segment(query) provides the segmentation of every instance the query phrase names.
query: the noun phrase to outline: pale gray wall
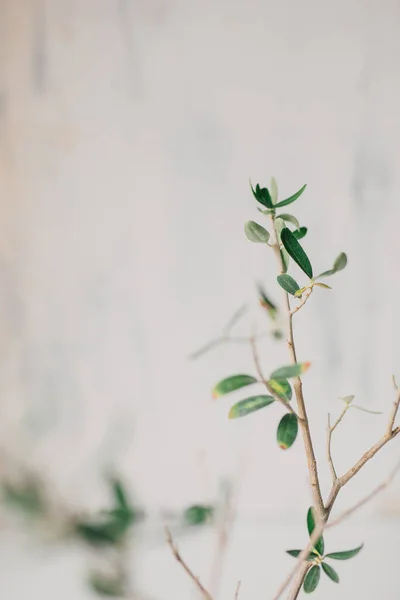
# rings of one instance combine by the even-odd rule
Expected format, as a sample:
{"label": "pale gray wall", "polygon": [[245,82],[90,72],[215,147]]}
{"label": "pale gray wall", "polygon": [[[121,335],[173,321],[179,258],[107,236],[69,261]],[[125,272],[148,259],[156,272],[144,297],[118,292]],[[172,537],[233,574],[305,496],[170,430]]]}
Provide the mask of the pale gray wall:
{"label": "pale gray wall", "polygon": [[[119,461],[142,501],[151,507],[181,507],[188,502],[213,496],[219,476],[235,473],[238,464],[246,464],[240,505],[247,514],[262,514],[281,523],[267,553],[290,540],[288,522],[299,523],[309,502],[304,462],[298,452],[280,453],[274,440],[278,409],[233,424],[226,419],[229,400],[212,405],[209,392],[215,381],[231,372],[252,369],[249,351],[241,346],[214,352],[195,364],[187,360],[188,353],[214,336],[241,302],[251,299],[254,281],[262,277],[270,290],[274,280],[273,261],[243,238],[243,221],[257,216],[248,187],[248,177],[265,184],[274,174],[286,195],[308,182],[308,192],[295,207],[302,222],[311,228],[306,246],[318,269],[326,269],[340,250],[349,252],[349,268],[334,281],[334,292],[318,293],[298,318],[299,356],[314,363],[305,383],[326,490],[330,481],[324,458],[326,412],[339,410],[338,396],[355,393],[360,404],[375,410],[390,410],[392,373],[400,374],[398,301],[399,285],[400,97],[400,5],[394,0],[283,1],[131,0],[0,0],[0,325],[2,401],[0,425],[3,445],[45,469],[64,496],[96,502],[98,484],[93,470],[111,460]],[[339,470],[347,469],[384,428],[383,418],[353,412],[342,428],[336,452]],[[390,571],[390,563],[372,550],[355,566],[363,581],[348,571],[347,588],[366,585],[359,597],[375,599],[376,569]],[[383,478],[399,453],[395,442],[347,491],[343,506],[370,490],[377,478]],[[396,515],[399,507],[396,484],[365,513]],[[269,344],[264,359],[267,370],[285,361],[285,349]],[[176,595],[178,582],[174,581],[153,592],[161,598]],[[259,598],[260,584],[250,574],[246,598]],[[15,579],[6,596],[11,600],[27,597]],[[366,542],[384,534],[371,525],[361,532]],[[291,562],[271,567],[277,583]],[[397,599],[393,575],[384,598]],[[240,564],[229,574],[231,588],[241,573]],[[49,596],[57,589],[54,578],[45,578]],[[207,544],[203,542],[200,560],[207,564]],[[395,541],[399,525],[384,536]],[[327,584],[325,598],[338,592]],[[359,542],[359,529],[347,542]]]}

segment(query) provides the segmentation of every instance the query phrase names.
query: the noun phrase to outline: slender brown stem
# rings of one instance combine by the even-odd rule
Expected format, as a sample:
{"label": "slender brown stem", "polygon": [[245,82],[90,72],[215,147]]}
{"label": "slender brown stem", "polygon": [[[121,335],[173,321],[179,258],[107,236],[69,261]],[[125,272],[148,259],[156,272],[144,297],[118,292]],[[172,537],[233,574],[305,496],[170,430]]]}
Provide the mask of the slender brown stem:
{"label": "slender brown stem", "polygon": [[187,564],[183,559],[180,554],[176,545],[172,537],[170,530],[166,527],[165,529],[167,542],[170,547],[175,558],[185,571],[192,580],[195,585],[202,595],[205,600],[213,600],[211,595],[205,588],[200,581],[198,577],[194,575],[194,574]]}
{"label": "slender brown stem", "polygon": [[327,440],[327,452],[328,462],[331,470],[333,485],[337,479],[337,474],[334,466],[331,449],[331,440],[333,432],[339,424],[349,408],[349,404],[346,404],[342,412],[332,427],[330,421],[330,414],[328,414]]}
{"label": "slender brown stem", "polygon": [[[294,389],[298,407],[297,411],[307,459],[311,489],[315,506],[319,516],[323,521],[325,514],[325,509],[320,487],[317,466],[309,424],[302,388],[302,382],[300,376],[294,380]],[[284,291],[284,302],[287,315],[288,325],[288,333],[287,342],[291,359],[294,364],[297,364],[297,359],[293,329],[293,315],[290,304],[289,295]],[[284,265],[279,245],[277,232],[274,219],[275,218],[271,217],[273,232],[273,246],[281,273],[285,271]]]}

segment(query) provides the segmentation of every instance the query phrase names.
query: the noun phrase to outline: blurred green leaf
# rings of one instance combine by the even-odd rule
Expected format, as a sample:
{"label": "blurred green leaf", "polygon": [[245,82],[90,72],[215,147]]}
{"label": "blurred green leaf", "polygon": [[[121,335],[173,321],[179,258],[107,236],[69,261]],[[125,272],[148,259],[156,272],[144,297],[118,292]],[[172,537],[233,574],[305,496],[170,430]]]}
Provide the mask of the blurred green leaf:
{"label": "blurred green leaf", "polygon": [[304,185],[300,190],[291,196],[286,199],[282,201],[277,203],[274,208],[279,208],[288,205],[292,203],[300,197],[306,189],[307,185]]}
{"label": "blurred green leaf", "polygon": [[263,227],[257,223],[253,221],[246,221],[244,228],[245,234],[248,240],[255,243],[267,243],[270,237],[269,232]]}
{"label": "blurred green leaf", "polygon": [[284,247],[288,253],[309,278],[313,278],[313,272],[311,264],[307,255],[298,241],[291,231],[287,228],[284,228],[281,233],[281,237],[282,243]]}
{"label": "blurred green leaf", "polygon": [[12,507],[32,516],[37,516],[41,514],[45,511],[45,502],[42,489],[38,481],[28,478],[24,481],[16,484],[8,482],[4,482],[0,484],[1,493],[4,501]]}
{"label": "blurred green leaf", "polygon": [[252,190],[253,195],[257,201],[266,207],[266,208],[271,209],[273,208],[273,205],[271,197],[269,192],[267,188],[260,188],[259,184],[257,184],[255,190],[253,187],[250,181],[250,185]]}
{"label": "blurred green leaf", "polygon": [[229,418],[233,419],[245,416],[261,409],[273,403],[275,399],[271,396],[267,395],[259,395],[257,396],[249,397],[235,404],[231,409],[229,413]]}
{"label": "blurred green leaf", "polygon": [[282,399],[286,401],[290,401],[292,397],[292,389],[289,382],[285,379],[275,380],[277,379],[271,379],[267,382],[267,386],[270,392],[278,396]]}
{"label": "blurred green leaf", "polygon": [[350,559],[355,556],[360,552],[363,547],[364,544],[361,544],[360,546],[354,549],[350,550],[342,551],[331,553],[326,555],[326,558],[329,558],[337,560],[346,560]]}
{"label": "blurred green leaf", "polygon": [[[311,537],[314,530],[316,521],[315,516],[315,507],[310,507],[307,514],[307,524],[308,532]],[[322,556],[324,553],[324,541],[322,535],[316,542],[314,546],[315,550]]]}
{"label": "blurred green leaf", "polygon": [[75,531],[78,536],[87,543],[94,546],[115,545],[122,541],[126,533],[129,523],[125,518],[121,519],[111,517],[110,519],[103,522],[88,522],[82,521],[75,524]]}
{"label": "blurred green leaf", "polygon": [[284,274],[278,275],[277,280],[280,286],[288,293],[292,295],[296,295],[295,294],[300,288],[298,284],[295,280],[293,280],[295,279],[286,273]]}
{"label": "blurred green leaf", "polygon": [[306,236],[308,230],[307,227],[300,227],[299,229],[295,230],[292,232],[295,238],[298,240]]}
{"label": "blurred green leaf", "polygon": [[212,393],[214,399],[227,394],[241,388],[259,382],[256,378],[250,375],[244,374],[238,374],[226,378],[222,380],[214,387]]}
{"label": "blurred green leaf", "polygon": [[278,188],[276,180],[273,176],[270,181],[270,193],[272,204],[274,205],[277,203],[278,199]]}
{"label": "blurred green leaf", "polygon": [[312,593],[317,588],[320,578],[320,566],[314,565],[308,571],[304,581],[303,588],[306,593]]}
{"label": "blurred green leaf", "polygon": [[283,265],[283,269],[286,274],[287,271],[289,266],[290,258],[288,252],[284,249],[286,248],[281,248],[280,252],[281,252],[282,261]]}
{"label": "blurred green leaf", "polygon": [[325,289],[332,289],[331,286],[328,285],[323,283],[317,282],[315,283],[314,284],[314,285]]}
{"label": "blurred green leaf", "polygon": [[185,522],[189,525],[199,525],[203,524],[207,522],[212,518],[214,510],[213,506],[207,505],[192,505],[185,510],[184,514],[184,518]]}
{"label": "blurred green leaf", "polygon": [[276,216],[276,219],[282,219],[283,221],[292,223],[296,228],[296,229],[300,229],[300,225],[298,220],[297,219],[297,218],[290,214],[285,213]]}
{"label": "blurred green leaf", "polygon": [[276,306],[269,298],[266,294],[264,289],[259,283],[258,287],[258,291],[260,304],[262,307],[267,309],[269,315],[274,322],[276,320],[277,312],[278,312]]}
{"label": "blurred green leaf", "polygon": [[280,380],[284,379],[288,379],[299,376],[307,371],[311,364],[310,362],[305,362],[301,363],[297,363],[292,365],[288,365],[281,367],[277,369],[270,375],[270,379],[276,379]]}
{"label": "blurred green leaf", "polygon": [[346,267],[347,263],[347,256],[345,253],[341,253],[336,259],[335,261],[332,269],[325,271],[319,275],[316,279],[320,279],[319,278],[333,275],[338,272],[342,270]]}
{"label": "blurred green leaf", "polygon": [[336,583],[339,583],[339,576],[337,572],[331,566],[326,563],[322,562],[321,565],[323,570],[330,579]]}
{"label": "blurred green leaf", "polygon": [[278,426],[277,433],[277,440],[278,444],[282,449],[286,450],[292,446],[297,436],[298,430],[298,425],[297,418],[293,413],[288,413],[283,416]]}
{"label": "blurred green leaf", "polygon": [[110,597],[120,597],[124,596],[124,585],[119,576],[112,576],[106,575],[102,573],[93,571],[90,575],[89,580],[89,585],[98,595]]}

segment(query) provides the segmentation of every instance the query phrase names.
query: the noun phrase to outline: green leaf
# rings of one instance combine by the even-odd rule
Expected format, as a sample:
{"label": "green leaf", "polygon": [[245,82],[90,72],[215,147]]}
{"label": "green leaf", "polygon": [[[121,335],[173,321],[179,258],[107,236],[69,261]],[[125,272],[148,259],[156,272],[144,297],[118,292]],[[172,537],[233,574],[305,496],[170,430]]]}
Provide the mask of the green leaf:
{"label": "green leaf", "polygon": [[[315,509],[314,507],[310,507],[307,514],[307,524],[308,532],[311,538],[313,532],[315,528]],[[314,546],[315,550],[322,556],[324,553],[324,541],[322,535],[316,542]]]}
{"label": "green leaf", "polygon": [[284,213],[284,214],[279,215],[275,218],[278,219],[278,218],[283,220],[283,221],[292,223],[296,228],[296,229],[300,229],[300,225],[298,220],[297,219],[297,218],[292,215]]}
{"label": "green leaf", "polygon": [[297,363],[292,365],[288,365],[281,367],[277,369],[270,375],[270,379],[276,379],[280,380],[284,379],[288,379],[299,376],[307,371],[311,364],[310,362],[305,362],[301,363]]}
{"label": "green leaf", "polygon": [[98,572],[91,572],[89,579],[89,584],[94,591],[99,595],[109,597],[124,597],[124,588],[123,583],[119,574],[116,576],[111,576]]}
{"label": "green leaf", "polygon": [[295,230],[292,232],[295,238],[298,240],[306,236],[308,230],[307,227],[300,227],[299,229]]}
{"label": "green leaf", "polygon": [[221,381],[214,387],[212,392],[213,398],[217,398],[224,395],[241,388],[252,384],[257,383],[258,380],[254,377],[249,375],[243,374],[237,374],[224,379]]}
{"label": "green leaf", "polygon": [[317,282],[313,285],[324,288],[325,289],[332,289],[331,286],[328,285],[323,283]]}
{"label": "green leaf", "polygon": [[283,269],[285,273],[287,272],[289,265],[290,258],[289,255],[285,249],[286,248],[281,248],[281,254],[283,266]]}
{"label": "green leaf", "polygon": [[252,192],[257,201],[266,207],[270,209],[273,208],[273,205],[271,197],[267,188],[260,188],[259,184],[257,184],[255,190],[253,187],[250,181],[250,187],[251,185]]}
{"label": "green leaf", "polygon": [[271,396],[267,395],[259,395],[257,396],[249,397],[233,405],[229,413],[229,418],[233,419],[245,416],[261,409],[273,403],[275,399]]}
{"label": "green leaf", "polygon": [[115,499],[116,504],[119,509],[124,510],[131,513],[131,506],[124,486],[122,482],[119,478],[115,477],[110,477],[110,483],[113,495]]}
{"label": "green leaf", "polygon": [[269,232],[265,228],[253,221],[246,221],[244,228],[245,234],[248,240],[254,243],[267,243],[270,237]]}
{"label": "green leaf", "polygon": [[39,482],[32,478],[28,478],[19,484],[17,484],[6,482],[0,484],[1,494],[5,502],[15,509],[23,512],[33,517],[37,516],[45,512],[46,504]]}
{"label": "green leaf", "polygon": [[[293,557],[297,558],[300,554],[303,551],[299,550],[287,550],[286,553]],[[317,555],[310,553],[307,559],[305,560],[310,561],[314,561],[317,557]]]}
{"label": "green leaf", "polygon": [[332,553],[326,555],[326,558],[329,558],[337,560],[347,560],[355,556],[360,552],[363,547],[364,544],[361,544],[360,546],[354,549],[345,551],[341,551]]}
{"label": "green leaf", "polygon": [[94,546],[115,545],[119,543],[123,538],[126,532],[128,523],[115,519],[111,519],[103,523],[78,522],[75,526],[75,530],[76,534],[89,544]]}
{"label": "green leaf", "polygon": [[272,177],[270,181],[270,194],[273,205],[274,205],[277,203],[278,199],[278,188],[277,183],[274,177]]}
{"label": "green leaf", "polygon": [[320,578],[320,568],[318,565],[314,565],[308,571],[304,581],[303,588],[305,593],[312,593],[317,588]]}
{"label": "green leaf", "polygon": [[201,525],[209,521],[213,514],[214,510],[213,506],[207,505],[192,505],[185,510],[184,514],[184,518],[185,522],[189,525]]}
{"label": "green leaf", "polygon": [[284,274],[278,275],[277,280],[280,286],[288,293],[292,295],[295,295],[296,291],[300,289],[300,288],[297,282],[291,276],[286,273]]}
{"label": "green leaf", "polygon": [[278,444],[281,448],[285,450],[291,447],[296,439],[298,431],[298,424],[296,415],[290,413],[286,413],[282,418],[278,426],[277,433],[277,440]]}
{"label": "green leaf", "polygon": [[258,289],[260,305],[268,311],[269,315],[274,322],[276,320],[277,312],[278,312],[275,304],[269,299],[261,285],[258,285]]}
{"label": "green leaf", "polygon": [[329,565],[323,562],[321,565],[323,570],[330,579],[336,583],[339,583],[339,576],[337,572]]}
{"label": "green leaf", "polygon": [[298,265],[306,274],[309,278],[313,278],[313,272],[312,267],[307,255],[293,234],[288,228],[284,228],[281,233],[281,237],[282,243],[284,247],[288,253]]}
{"label": "green leaf", "polygon": [[342,270],[346,267],[347,263],[347,256],[345,253],[341,253],[336,259],[335,261],[332,269],[325,271],[319,275],[316,279],[323,277],[334,275],[336,273]]}
{"label": "green leaf", "polygon": [[276,379],[271,379],[267,382],[267,386],[270,392],[278,396],[282,399],[286,401],[290,401],[292,397],[292,389],[289,382],[285,379],[275,380]]}
{"label": "green leaf", "polygon": [[299,198],[305,190],[307,186],[308,185],[304,185],[300,190],[293,195],[286,199],[276,204],[275,208],[279,208],[290,204]]}

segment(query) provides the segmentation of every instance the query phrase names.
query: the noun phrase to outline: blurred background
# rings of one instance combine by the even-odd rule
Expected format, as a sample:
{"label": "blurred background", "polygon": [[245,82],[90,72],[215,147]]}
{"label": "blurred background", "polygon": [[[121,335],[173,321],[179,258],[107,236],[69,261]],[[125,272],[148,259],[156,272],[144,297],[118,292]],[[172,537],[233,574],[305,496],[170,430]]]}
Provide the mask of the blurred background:
{"label": "blurred background", "polygon": [[[273,257],[245,239],[242,226],[247,219],[260,220],[247,180],[269,186],[270,176],[276,177],[282,199],[308,183],[307,191],[291,210],[310,231],[304,244],[318,272],[329,268],[340,250],[349,253],[349,268],[332,279],[333,291],[316,293],[295,320],[299,359],[313,362],[304,382],[325,494],[331,481],[325,458],[326,414],[338,415],[342,407],[338,397],[353,394],[363,408],[388,413],[393,399],[392,373],[400,376],[399,262],[400,6],[397,0],[340,0],[333,2],[273,0],[0,0],[0,412],[0,475],[3,494],[0,516],[0,595],[15,600],[31,597],[84,600],[110,594],[132,600],[161,600],[196,597],[197,593],[166,545],[163,527],[168,524],[184,557],[216,597],[233,600],[238,579],[243,599],[271,598],[294,562],[283,551],[306,544],[305,514],[311,502],[300,439],[292,449],[282,453],[275,442],[279,405],[235,422],[227,418],[232,399],[211,400],[211,390],[217,381],[236,372],[255,372],[248,344],[223,344],[194,360],[192,354],[219,335],[233,314],[244,304],[248,308],[234,330],[244,338],[256,322],[261,331],[270,325],[257,300],[256,282],[262,282],[274,302],[280,302]],[[400,531],[400,484],[398,480],[353,518],[325,535],[330,551],[366,544],[361,556],[340,565],[340,588],[325,578],[315,597],[397,598],[397,543]],[[387,417],[350,410],[332,446],[339,472],[345,472],[383,433]],[[356,502],[387,476],[400,454],[396,439],[341,494],[338,511]],[[270,336],[259,341],[266,372],[287,362],[285,346]],[[99,520],[124,515],[119,532],[99,529]]]}

